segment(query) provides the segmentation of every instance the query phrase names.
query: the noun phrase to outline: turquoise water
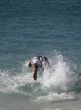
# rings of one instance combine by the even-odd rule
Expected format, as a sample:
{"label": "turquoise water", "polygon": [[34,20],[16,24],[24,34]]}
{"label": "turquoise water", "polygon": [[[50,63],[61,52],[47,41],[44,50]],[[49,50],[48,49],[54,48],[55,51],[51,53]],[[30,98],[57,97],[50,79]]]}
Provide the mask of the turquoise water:
{"label": "turquoise water", "polygon": [[[3,110],[23,110],[21,109],[28,110],[63,110],[68,110],[76,109],[80,110],[81,106],[80,104],[81,98],[81,43],[81,1],[79,0],[71,0],[67,1],[61,0],[37,0],[18,0],[20,1],[14,0],[15,1],[9,0],[4,0],[2,1],[0,0],[0,109]],[[38,75],[38,78],[36,82],[33,80],[32,76],[32,72],[28,69],[27,65],[30,58],[37,55],[43,55],[47,56],[49,60],[52,67],[45,70],[42,74],[43,75]]]}

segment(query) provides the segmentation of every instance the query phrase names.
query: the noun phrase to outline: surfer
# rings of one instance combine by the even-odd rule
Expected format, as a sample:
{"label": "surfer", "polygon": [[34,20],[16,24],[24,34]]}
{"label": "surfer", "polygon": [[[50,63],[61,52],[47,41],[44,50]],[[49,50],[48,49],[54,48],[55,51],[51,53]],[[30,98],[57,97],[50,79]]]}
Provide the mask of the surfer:
{"label": "surfer", "polygon": [[33,57],[30,61],[28,65],[30,68],[31,66],[34,73],[33,74],[33,79],[36,80],[37,80],[37,74],[38,68],[40,68],[44,70],[44,65],[48,65],[49,67],[49,62],[47,57],[43,56],[35,56],[37,57]]}

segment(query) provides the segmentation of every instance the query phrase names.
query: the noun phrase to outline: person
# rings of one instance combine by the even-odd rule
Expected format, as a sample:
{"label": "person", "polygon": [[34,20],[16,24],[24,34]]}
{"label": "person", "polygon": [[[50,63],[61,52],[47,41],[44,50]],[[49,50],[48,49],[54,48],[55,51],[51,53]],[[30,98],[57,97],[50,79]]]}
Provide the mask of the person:
{"label": "person", "polygon": [[49,62],[47,57],[43,56],[35,56],[37,57],[33,57],[30,61],[28,65],[30,67],[32,67],[33,73],[33,79],[36,80],[37,80],[37,74],[38,68],[44,69],[44,65],[49,65]]}

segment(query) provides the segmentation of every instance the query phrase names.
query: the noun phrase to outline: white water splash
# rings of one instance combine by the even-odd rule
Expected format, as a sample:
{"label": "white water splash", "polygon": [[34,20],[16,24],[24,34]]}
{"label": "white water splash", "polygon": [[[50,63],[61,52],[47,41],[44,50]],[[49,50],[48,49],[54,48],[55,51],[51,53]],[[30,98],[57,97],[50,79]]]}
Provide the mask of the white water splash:
{"label": "white water splash", "polygon": [[41,82],[44,87],[52,88],[50,87],[55,88],[59,88],[66,91],[67,91],[69,87],[70,88],[75,84],[76,78],[77,77],[73,77],[74,71],[72,70],[71,69],[69,64],[63,60],[63,56],[61,55],[57,55],[56,57],[58,58],[52,59],[51,58],[52,66],[53,67],[44,70],[42,78],[42,82]]}
{"label": "white water splash", "polygon": [[[69,64],[65,61],[64,60],[62,55],[60,54],[55,55],[53,58],[50,58],[50,63],[51,65],[48,69],[47,66],[42,74],[42,76],[41,78],[39,74],[38,77],[37,81],[34,81],[32,75],[32,70],[31,72],[28,68],[28,61],[25,62],[22,66],[22,70],[21,74],[10,76],[10,72],[8,75],[7,72],[4,72],[0,71],[0,91],[6,93],[12,92],[15,93],[15,92],[20,93],[24,95],[30,95],[31,97],[32,93],[33,92],[27,93],[27,92],[22,90],[21,88],[21,90],[19,89],[27,84],[31,85],[29,84],[31,84],[33,91],[40,92],[39,90],[43,91],[42,92],[42,93],[46,93],[46,94],[42,96],[42,95],[36,97],[37,100],[56,100],[54,101],[61,100],[74,99],[75,97],[75,95],[70,93],[71,92],[67,93],[68,89],[73,87],[76,80],[76,75],[74,78],[74,72],[71,68]],[[35,83],[39,83],[41,86],[40,85],[38,90],[36,85],[35,87]]]}
{"label": "white water splash", "polygon": [[[16,75],[11,76],[9,73],[8,75],[6,70],[5,72],[0,71],[0,92],[7,93],[22,93],[22,91],[19,90],[19,88],[27,84],[28,83],[33,83],[34,81],[29,78],[32,77],[30,73],[30,75],[28,74],[21,74],[14,76]],[[26,93],[23,91],[23,94],[28,95],[28,93]]]}

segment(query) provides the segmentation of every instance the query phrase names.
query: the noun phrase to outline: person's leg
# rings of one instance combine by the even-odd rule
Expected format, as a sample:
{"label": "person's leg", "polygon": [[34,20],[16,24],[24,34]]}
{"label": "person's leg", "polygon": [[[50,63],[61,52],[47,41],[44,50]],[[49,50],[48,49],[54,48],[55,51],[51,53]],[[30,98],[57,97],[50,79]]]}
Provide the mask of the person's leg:
{"label": "person's leg", "polygon": [[33,72],[34,70],[33,76],[34,80],[37,80],[37,73],[38,67],[35,63],[35,65],[33,65]]}

